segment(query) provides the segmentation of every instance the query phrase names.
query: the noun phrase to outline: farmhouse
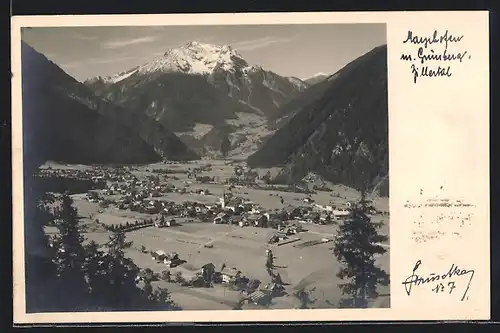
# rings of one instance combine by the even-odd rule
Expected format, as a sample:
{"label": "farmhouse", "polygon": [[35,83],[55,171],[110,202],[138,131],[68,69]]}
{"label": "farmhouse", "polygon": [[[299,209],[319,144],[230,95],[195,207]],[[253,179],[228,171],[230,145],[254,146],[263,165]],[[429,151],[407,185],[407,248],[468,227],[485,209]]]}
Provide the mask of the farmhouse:
{"label": "farmhouse", "polygon": [[166,254],[163,250],[158,250],[153,253],[152,254],[152,260],[161,261],[165,259],[167,255]]}
{"label": "farmhouse", "polygon": [[254,219],[254,225],[257,227],[266,227],[268,226],[269,218],[269,214],[265,213],[266,214],[262,214],[256,219]]}
{"label": "farmhouse", "polygon": [[204,265],[203,265],[201,269],[202,276],[204,280],[206,283],[210,283],[213,280],[215,272],[215,266],[213,263],[209,263]]}
{"label": "farmhouse", "polygon": [[230,215],[226,213],[219,213],[216,217],[213,222],[215,224],[221,224],[228,223],[230,218]]}
{"label": "farmhouse", "polygon": [[286,235],[291,235],[299,233],[301,230],[302,232],[302,226],[301,226],[297,224],[290,224],[292,225],[284,226],[278,226],[278,231]]}
{"label": "farmhouse", "polygon": [[232,281],[236,280],[241,277],[241,271],[240,271],[235,268],[232,268],[226,267],[221,271],[222,281],[224,283],[228,283]]}
{"label": "farmhouse", "polygon": [[334,209],[332,212],[334,216],[339,218],[343,218],[347,217],[350,213],[350,210],[344,209]]}

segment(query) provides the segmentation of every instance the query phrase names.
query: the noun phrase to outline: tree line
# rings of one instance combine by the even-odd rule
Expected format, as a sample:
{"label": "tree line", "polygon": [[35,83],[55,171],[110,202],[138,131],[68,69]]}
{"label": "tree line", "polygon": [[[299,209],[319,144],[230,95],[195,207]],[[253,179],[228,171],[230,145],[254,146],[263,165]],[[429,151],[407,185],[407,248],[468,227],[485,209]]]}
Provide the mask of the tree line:
{"label": "tree line", "polygon": [[[36,202],[28,217],[33,219],[28,232],[35,234],[26,245],[26,296],[27,312],[106,311],[151,310],[175,310],[181,308],[172,301],[168,290],[160,288],[153,289],[150,281],[144,280],[144,289],[137,286],[137,278],[141,269],[124,253],[133,243],[126,240],[124,231],[117,229],[111,235],[107,243],[101,246],[94,241],[86,242],[82,234],[77,211],[74,207],[72,198],[66,194],[57,199],[55,195],[45,193]],[[44,225],[53,224],[58,230],[58,234],[48,237],[44,231]],[[51,210],[48,205],[55,205],[55,209]]]}

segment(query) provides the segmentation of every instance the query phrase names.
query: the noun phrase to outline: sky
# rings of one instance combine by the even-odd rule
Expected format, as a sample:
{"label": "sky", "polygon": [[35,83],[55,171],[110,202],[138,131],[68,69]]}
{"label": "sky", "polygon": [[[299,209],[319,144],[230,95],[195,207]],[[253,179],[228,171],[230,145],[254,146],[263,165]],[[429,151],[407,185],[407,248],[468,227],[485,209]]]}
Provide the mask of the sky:
{"label": "sky", "polygon": [[303,24],[301,25],[250,25],[216,26],[156,26],[128,27],[38,27],[23,30],[23,40],[58,65],[77,80],[82,81],[90,77],[113,75],[132,68],[161,56],[169,49],[181,46],[190,41],[195,41],[219,45],[231,45],[250,65],[257,65],[283,76],[293,76],[304,79],[318,73],[334,73],[353,60],[379,45],[386,44],[386,24]]}

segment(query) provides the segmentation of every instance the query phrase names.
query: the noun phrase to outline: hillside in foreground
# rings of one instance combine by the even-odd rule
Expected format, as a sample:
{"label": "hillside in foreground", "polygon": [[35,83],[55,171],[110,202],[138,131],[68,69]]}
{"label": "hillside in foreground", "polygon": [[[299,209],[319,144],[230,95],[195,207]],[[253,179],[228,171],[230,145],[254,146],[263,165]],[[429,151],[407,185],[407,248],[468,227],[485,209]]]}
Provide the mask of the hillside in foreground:
{"label": "hillside in foreground", "polygon": [[125,163],[142,164],[154,162],[166,157],[173,159],[196,158],[197,156],[184,145],[174,134],[163,128],[152,119],[138,115],[127,109],[118,107],[95,96],[90,89],[77,81],[48,59],[23,42],[22,49],[23,128],[25,145],[25,154],[31,158],[38,157],[41,161],[52,160],[68,163],[90,164],[95,163]]}

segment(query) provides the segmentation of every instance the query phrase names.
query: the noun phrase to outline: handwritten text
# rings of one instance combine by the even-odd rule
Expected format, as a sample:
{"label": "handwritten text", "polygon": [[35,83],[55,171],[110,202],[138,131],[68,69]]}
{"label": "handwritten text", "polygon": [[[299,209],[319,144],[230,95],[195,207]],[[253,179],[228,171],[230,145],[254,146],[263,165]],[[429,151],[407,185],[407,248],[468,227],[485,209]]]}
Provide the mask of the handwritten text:
{"label": "handwritten text", "polygon": [[463,39],[465,35],[454,36],[447,30],[440,35],[436,29],[430,37],[424,37],[416,35],[410,30],[409,30],[403,44],[417,45],[416,53],[404,53],[400,55],[400,60],[411,63],[410,68],[413,78],[414,83],[417,83],[417,79],[421,77],[433,78],[442,77],[450,77],[453,75],[452,70],[453,63],[462,63],[466,60],[471,59],[471,55],[466,50],[458,52],[449,51],[450,44],[459,44]]}
{"label": "handwritten text", "polygon": [[405,279],[402,283],[408,296],[410,296],[413,287],[429,284],[435,286],[431,290],[437,293],[445,291],[447,285],[450,294],[456,287],[456,281],[451,281],[451,279],[460,277],[465,275],[469,276],[469,280],[462,296],[461,301],[467,300],[467,293],[474,275],[474,270],[469,270],[461,269],[453,263],[446,273],[431,273],[426,276],[421,276],[416,273],[422,263],[419,259],[414,266],[412,274]]}

